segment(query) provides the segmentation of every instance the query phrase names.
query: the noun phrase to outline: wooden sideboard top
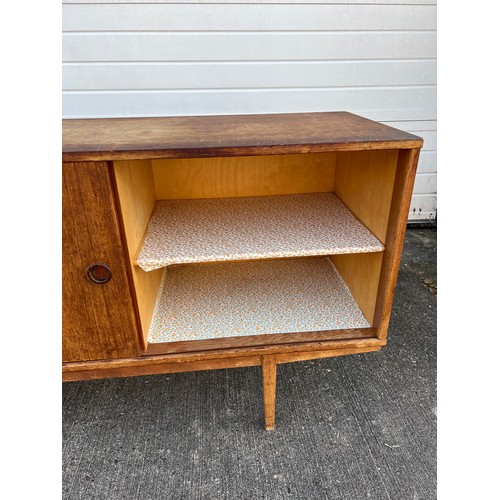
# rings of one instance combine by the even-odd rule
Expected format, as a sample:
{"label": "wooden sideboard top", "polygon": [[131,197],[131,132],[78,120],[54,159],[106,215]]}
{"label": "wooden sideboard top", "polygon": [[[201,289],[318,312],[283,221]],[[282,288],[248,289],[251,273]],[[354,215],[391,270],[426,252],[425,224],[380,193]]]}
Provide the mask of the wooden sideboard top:
{"label": "wooden sideboard top", "polygon": [[63,161],[131,160],[135,159],[262,155],[359,150],[420,148],[423,142],[421,138],[368,119],[346,112],[310,113],[173,117],[90,119],[63,119]]}

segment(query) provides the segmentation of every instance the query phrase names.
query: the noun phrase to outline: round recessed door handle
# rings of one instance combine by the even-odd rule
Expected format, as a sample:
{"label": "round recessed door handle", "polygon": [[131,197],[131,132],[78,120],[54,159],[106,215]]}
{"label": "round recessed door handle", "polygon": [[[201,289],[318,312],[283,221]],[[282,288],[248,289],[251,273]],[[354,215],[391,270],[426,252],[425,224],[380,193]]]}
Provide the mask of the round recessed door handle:
{"label": "round recessed door handle", "polygon": [[86,273],[89,280],[94,283],[99,284],[104,284],[110,281],[112,274],[111,270],[107,264],[101,263],[94,263],[87,267]]}

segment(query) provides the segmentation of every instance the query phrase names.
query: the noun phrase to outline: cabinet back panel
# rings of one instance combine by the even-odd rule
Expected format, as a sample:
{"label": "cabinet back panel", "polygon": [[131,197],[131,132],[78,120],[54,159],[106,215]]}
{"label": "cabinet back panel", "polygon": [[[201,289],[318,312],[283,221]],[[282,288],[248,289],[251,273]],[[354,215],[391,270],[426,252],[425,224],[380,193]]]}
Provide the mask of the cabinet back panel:
{"label": "cabinet back panel", "polygon": [[156,201],[155,184],[150,160],[138,160],[134,161],[114,161],[115,176],[128,250],[139,311],[143,337],[144,347],[147,347],[147,336],[162,275],[162,270],[147,273],[134,264],[135,258],[146,231],[147,226],[154,208]]}
{"label": "cabinet back panel", "polygon": [[335,192],[346,205],[361,221],[364,225],[370,229],[381,242],[385,244],[388,223],[398,158],[398,150],[381,150],[373,151],[339,152],[337,158],[335,180]]}
{"label": "cabinet back panel", "polygon": [[157,199],[184,199],[238,197],[320,192],[330,192],[334,189],[336,153],[314,153],[306,154],[204,158],[169,160],[152,160],[156,189]]}

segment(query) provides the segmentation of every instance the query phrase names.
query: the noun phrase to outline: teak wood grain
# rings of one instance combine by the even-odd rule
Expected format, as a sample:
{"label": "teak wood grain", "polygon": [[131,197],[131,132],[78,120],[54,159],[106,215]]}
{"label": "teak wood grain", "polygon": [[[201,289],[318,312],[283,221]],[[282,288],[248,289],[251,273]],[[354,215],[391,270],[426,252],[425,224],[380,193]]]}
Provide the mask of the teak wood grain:
{"label": "teak wood grain", "polygon": [[422,139],[413,135],[347,112],[329,112],[325,113],[305,113],[148,118],[88,119],[63,120],[63,161],[129,160],[134,159],[175,158],[238,156],[383,149],[417,148],[422,146]]}
{"label": "teak wood grain", "polygon": [[137,376],[173,373],[180,373],[194,371],[211,370],[231,368],[235,368],[261,365],[261,358],[257,356],[246,357],[195,361],[188,361],[181,363],[161,363],[141,365],[133,365],[117,367],[112,366],[90,370],[73,371],[63,372],[63,382],[67,382],[85,380],[91,380]]}
{"label": "teak wood grain", "polygon": [[290,353],[277,354],[275,357],[278,364],[281,364],[294,362],[311,360],[342,356],[353,354],[359,354],[371,352],[376,352],[380,350],[380,346],[370,346],[366,347],[354,347],[350,348],[326,350]]}
{"label": "teak wood grain", "polygon": [[220,338],[189,341],[183,341],[163,343],[151,343],[148,345],[147,354],[177,353],[227,348],[234,348],[244,346],[260,346],[302,342],[333,340],[359,339],[370,338],[377,338],[377,331],[373,328],[365,328],[361,329],[337,330],[275,334]]}
{"label": "teak wood grain", "polygon": [[405,232],[419,157],[420,149],[401,150],[399,156],[387,231],[385,242],[386,246],[383,255],[373,326],[377,327],[377,337],[386,340],[398,273],[403,248]]}
{"label": "teak wood grain", "polygon": [[[62,210],[63,220],[62,229],[63,285],[62,289],[63,323],[63,361],[69,361],[120,358],[138,355],[140,351],[135,311],[128,280],[127,269],[108,166],[105,162],[93,163],[64,163],[62,171]],[[87,266],[97,262],[108,264],[112,272],[111,280],[104,284],[93,283],[86,276]]]}
{"label": "teak wood grain", "polygon": [[265,430],[273,430],[275,426],[275,414],[276,392],[276,380],[277,376],[276,361],[276,356],[272,355],[267,355],[262,357],[262,376],[264,408],[264,412]]}
{"label": "teak wood grain", "polygon": [[329,341],[315,341],[307,343],[298,343],[264,346],[254,346],[203,351],[168,354],[146,355],[130,358],[68,363],[63,364],[63,373],[102,370],[114,368],[143,367],[159,364],[172,363],[181,365],[186,362],[205,361],[229,358],[236,358],[269,355],[327,351],[350,349],[361,349],[370,348],[377,350],[385,345],[387,341],[376,338],[339,340]]}
{"label": "teak wood grain", "polygon": [[200,351],[208,351],[212,349],[222,349],[246,346],[258,346],[282,344],[286,344],[298,342],[310,342],[314,340],[333,340],[364,339],[377,338],[377,330],[374,328],[353,328],[349,330],[332,330],[312,332],[280,333],[276,333],[268,335],[253,335],[237,337],[230,337],[201,340],[192,340],[177,342],[164,342],[148,345],[147,354],[161,354]]}
{"label": "teak wood grain", "polygon": [[[171,362],[163,360],[159,361],[153,358],[150,363],[135,363],[132,359],[128,364],[100,363],[98,368],[86,369],[80,364],[69,370],[63,371],[63,381],[93,380],[107,378],[124,377],[208,370],[254,366],[261,366],[262,355],[252,355],[250,356],[229,357],[195,360],[185,360],[181,362]],[[274,354],[277,364],[349,355],[380,351],[381,345],[370,345],[372,346],[316,350]]]}

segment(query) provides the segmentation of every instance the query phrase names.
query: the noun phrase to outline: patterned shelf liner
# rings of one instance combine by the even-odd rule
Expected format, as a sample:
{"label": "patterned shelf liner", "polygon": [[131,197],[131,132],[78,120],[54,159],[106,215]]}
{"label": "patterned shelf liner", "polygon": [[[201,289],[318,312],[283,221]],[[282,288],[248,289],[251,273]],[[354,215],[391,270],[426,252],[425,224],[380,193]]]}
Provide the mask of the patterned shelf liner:
{"label": "patterned shelf liner", "polygon": [[173,266],[165,269],[148,337],[150,343],[171,342],[267,334],[301,332],[370,327],[343,280],[328,257],[324,257],[231,262]]}
{"label": "patterned shelf liner", "polygon": [[349,210],[334,193],[313,193],[257,197],[183,200],[159,200],[148,226],[146,237],[135,262],[145,271],[149,271],[174,264],[229,261],[374,252],[382,251],[384,246]]}

